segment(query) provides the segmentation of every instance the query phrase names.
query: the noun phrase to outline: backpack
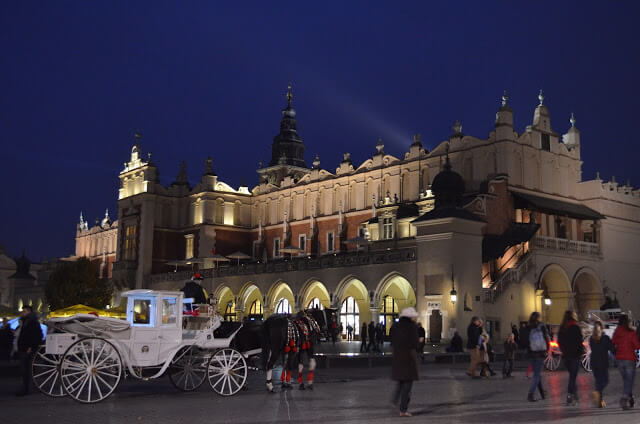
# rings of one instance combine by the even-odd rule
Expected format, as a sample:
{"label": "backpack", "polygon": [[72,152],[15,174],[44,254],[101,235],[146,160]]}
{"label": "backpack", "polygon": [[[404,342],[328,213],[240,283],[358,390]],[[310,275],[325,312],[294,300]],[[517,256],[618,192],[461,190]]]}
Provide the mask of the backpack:
{"label": "backpack", "polygon": [[543,352],[547,350],[547,344],[542,329],[541,323],[539,326],[530,330],[529,337],[529,347],[531,351],[536,352]]}

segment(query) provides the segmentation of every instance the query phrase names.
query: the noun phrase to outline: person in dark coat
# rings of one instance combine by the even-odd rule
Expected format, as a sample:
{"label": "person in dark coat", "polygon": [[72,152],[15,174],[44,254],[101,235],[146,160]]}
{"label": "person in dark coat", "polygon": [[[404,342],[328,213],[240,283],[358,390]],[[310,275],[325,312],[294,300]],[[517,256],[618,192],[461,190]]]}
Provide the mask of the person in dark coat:
{"label": "person in dark coat", "polygon": [[360,352],[366,352],[367,350],[367,324],[366,322],[362,324],[362,325],[360,337],[361,337],[361,341]]}
{"label": "person in dark coat", "polygon": [[0,360],[10,360],[11,353],[13,346],[14,335],[13,331],[10,326],[8,318],[4,318],[3,321],[2,328],[0,328]]}
{"label": "person in dark coat", "polygon": [[514,342],[516,343],[516,347],[520,345],[519,334],[519,332],[517,327],[514,323],[511,328],[512,333],[514,336]]}
{"label": "person in dark coat", "polygon": [[569,406],[577,404],[577,389],[576,380],[580,364],[580,360],[584,352],[583,339],[582,332],[577,322],[577,314],[573,311],[566,311],[558,333],[558,342],[564,360],[565,366],[569,374],[568,389],[566,403]]}
{"label": "person in dark coat", "polygon": [[195,273],[193,277],[185,285],[181,290],[184,294],[185,298],[194,298],[194,304],[208,304],[208,298],[205,291],[200,284],[204,280],[200,273]]}
{"label": "person in dark coat", "polygon": [[376,343],[376,329],[375,324],[372,320],[369,324],[368,329],[369,343],[367,347],[367,351],[371,351],[372,347],[375,352],[377,350]]}
{"label": "person in dark coat", "polygon": [[535,397],[535,390],[538,389],[542,400],[546,398],[542,383],[542,368],[549,349],[550,339],[547,327],[540,322],[541,316],[539,312],[533,312],[530,316],[528,326],[520,335],[521,339],[525,341],[527,350],[529,354],[531,364],[530,365],[533,375],[532,382],[529,388],[527,399],[532,402],[538,401]]}
{"label": "person in dark coat", "polygon": [[397,384],[393,394],[392,401],[394,407],[399,407],[400,417],[408,417],[412,416],[407,410],[410,399],[412,386],[414,381],[419,379],[419,370],[416,349],[418,345],[418,330],[415,320],[418,316],[417,312],[413,307],[409,307],[402,310],[399,321],[392,326],[391,331],[391,341],[393,349],[392,366],[392,380],[397,381]]}
{"label": "person in dark coat", "polygon": [[382,353],[383,348],[385,332],[383,325],[379,322],[376,327],[376,338],[377,350]]}
{"label": "person in dark coat", "polygon": [[456,331],[453,336],[450,343],[450,346],[445,349],[449,353],[458,353],[463,352],[463,341],[461,337],[457,331]]}
{"label": "person in dark coat", "polygon": [[467,348],[470,352],[470,366],[466,374],[473,378],[480,378],[477,374],[477,367],[483,362],[483,354],[481,351],[481,346],[482,322],[478,317],[473,316],[467,330]]}
{"label": "person in dark coat", "polygon": [[512,332],[508,337],[504,344],[504,361],[502,373],[503,374],[503,378],[507,378],[511,377],[514,362],[515,358],[515,354],[518,347],[515,341],[514,335]]}
{"label": "person in dark coat", "polygon": [[25,305],[22,310],[20,321],[20,329],[17,344],[21,365],[23,381],[23,390],[17,393],[18,396],[23,396],[29,393],[31,377],[31,364],[33,357],[42,343],[43,339],[42,330],[37,316],[33,311],[31,306]]}
{"label": "person in dark coat", "polygon": [[424,362],[424,349],[426,338],[426,333],[424,328],[420,322],[418,322],[418,354],[420,356],[421,362]]}
{"label": "person in dark coat", "polygon": [[593,393],[594,406],[598,408],[604,408],[606,404],[603,398],[603,390],[608,385],[609,379],[608,373],[609,359],[609,352],[614,352],[614,347],[610,338],[605,334],[603,334],[603,323],[597,320],[594,324],[592,336],[590,337],[589,342],[591,353],[590,359],[592,371],[595,381],[595,390]]}

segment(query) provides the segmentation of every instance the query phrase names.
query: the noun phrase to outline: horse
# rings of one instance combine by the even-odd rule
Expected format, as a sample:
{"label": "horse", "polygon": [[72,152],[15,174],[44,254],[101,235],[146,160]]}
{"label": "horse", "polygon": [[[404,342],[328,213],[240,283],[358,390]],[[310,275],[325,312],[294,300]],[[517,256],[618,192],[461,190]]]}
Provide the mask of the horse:
{"label": "horse", "polygon": [[[306,388],[313,389],[314,374],[316,365],[316,360],[314,354],[314,348],[319,342],[321,329],[317,322],[310,312],[300,312],[294,316],[286,315],[274,315],[266,319],[263,325],[263,337],[264,341],[262,355],[264,369],[266,370],[266,384],[268,392],[273,392],[272,372],[276,362],[281,358],[283,366],[281,377],[283,390],[291,388],[291,376],[294,365],[298,366],[298,383],[301,390]],[[307,378],[307,386],[304,385],[303,376],[305,356],[309,361],[309,372]]]}

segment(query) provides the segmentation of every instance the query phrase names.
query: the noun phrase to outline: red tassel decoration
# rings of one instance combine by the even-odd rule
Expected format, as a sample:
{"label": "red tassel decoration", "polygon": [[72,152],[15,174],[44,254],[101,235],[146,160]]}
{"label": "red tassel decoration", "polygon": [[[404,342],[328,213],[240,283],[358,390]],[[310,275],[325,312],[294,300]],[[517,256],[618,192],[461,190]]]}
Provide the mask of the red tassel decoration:
{"label": "red tassel decoration", "polygon": [[313,382],[314,378],[314,371],[309,371],[308,374],[308,382]]}
{"label": "red tassel decoration", "polygon": [[299,372],[298,375],[297,380],[299,384],[302,384],[303,382],[303,377],[302,373]]}
{"label": "red tassel decoration", "polygon": [[285,379],[285,371],[283,368],[281,375],[281,381],[283,381],[284,383]]}
{"label": "red tassel decoration", "polygon": [[290,347],[289,346],[285,346],[284,350],[286,354],[287,353],[290,351]]}
{"label": "red tassel decoration", "polygon": [[286,380],[288,384],[291,380],[291,370],[287,370],[286,375]]}

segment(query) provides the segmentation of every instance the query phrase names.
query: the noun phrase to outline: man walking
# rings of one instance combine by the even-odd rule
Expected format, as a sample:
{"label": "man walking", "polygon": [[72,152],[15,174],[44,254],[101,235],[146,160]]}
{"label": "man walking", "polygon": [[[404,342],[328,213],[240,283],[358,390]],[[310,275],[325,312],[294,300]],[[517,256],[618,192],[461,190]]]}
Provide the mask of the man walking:
{"label": "man walking", "polygon": [[375,322],[371,321],[368,327],[369,344],[367,348],[367,351],[369,351],[373,348],[374,351],[376,351],[376,333]]}
{"label": "man walking", "polygon": [[347,324],[346,328],[347,332],[347,341],[352,341],[353,339],[353,327],[351,324]]}
{"label": "man walking", "polygon": [[366,352],[367,350],[367,324],[365,321],[362,325],[361,332],[361,341],[360,352]]}
{"label": "man walking", "polygon": [[39,321],[31,306],[25,305],[22,309],[20,321],[20,329],[17,342],[19,355],[21,363],[21,367],[23,380],[23,390],[17,393],[18,396],[23,396],[29,393],[29,389],[31,377],[31,365],[32,359],[43,339],[43,336]]}
{"label": "man walking", "polygon": [[482,321],[477,316],[473,316],[467,330],[467,348],[470,352],[470,366],[466,374],[473,378],[480,378],[477,374],[477,368],[479,364],[483,362],[483,354],[480,349],[480,345],[482,344],[481,338],[482,330]]}
{"label": "man walking", "polygon": [[399,321],[391,327],[391,341],[393,349],[392,366],[392,378],[397,384],[393,394],[392,401],[394,407],[398,407],[400,417],[410,417],[413,415],[407,411],[410,398],[413,381],[418,380],[419,378],[418,362],[416,350],[418,343],[418,330],[415,320],[418,316],[417,312],[413,307],[409,307],[402,310]]}
{"label": "man walking", "polygon": [[11,353],[13,346],[13,342],[14,336],[13,331],[10,326],[8,318],[4,318],[3,321],[2,327],[0,330],[0,360],[10,360]]}

